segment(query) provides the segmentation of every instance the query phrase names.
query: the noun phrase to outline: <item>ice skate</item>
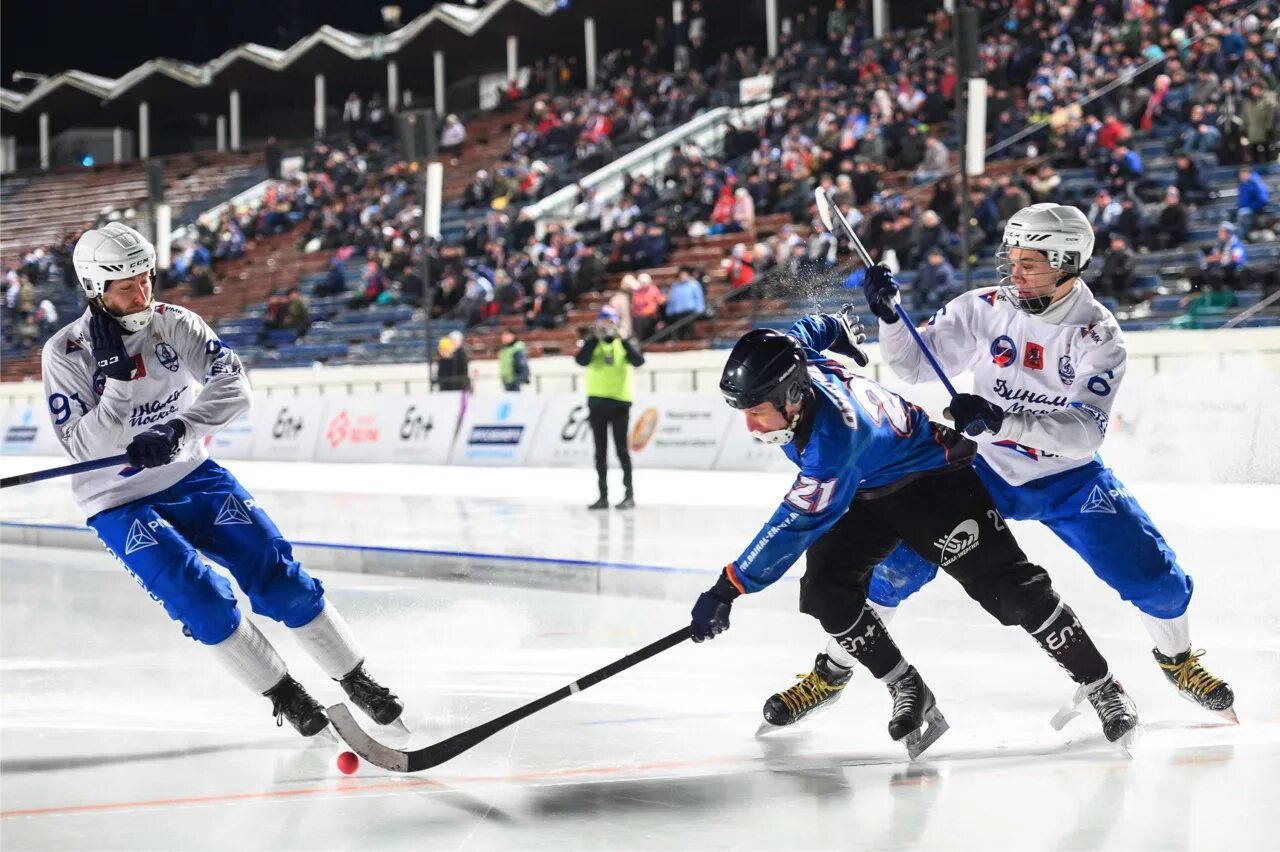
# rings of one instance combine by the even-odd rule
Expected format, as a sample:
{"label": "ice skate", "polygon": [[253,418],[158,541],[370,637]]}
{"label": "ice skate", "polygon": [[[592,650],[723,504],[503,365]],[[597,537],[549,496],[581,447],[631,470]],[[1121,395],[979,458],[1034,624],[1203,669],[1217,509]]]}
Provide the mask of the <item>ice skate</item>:
{"label": "ice skate", "polygon": [[935,697],[913,666],[908,666],[906,673],[887,685],[893,700],[893,708],[888,727],[889,734],[892,739],[903,743],[911,760],[916,759],[950,728],[937,706]]}
{"label": "ice skate", "polygon": [[1055,730],[1060,730],[1072,719],[1081,714],[1079,709],[1086,697],[1097,713],[1101,722],[1104,735],[1108,741],[1117,745],[1126,756],[1130,756],[1129,751],[1136,743],[1140,733],[1138,716],[1136,706],[1118,681],[1109,675],[1102,680],[1092,684],[1080,685],[1071,701],[1057,712],[1050,723]]}
{"label": "ice skate", "polygon": [[851,677],[851,670],[835,665],[827,654],[823,653],[817,656],[813,670],[805,675],[797,675],[801,680],[793,686],[770,697],[766,702],[763,709],[764,720],[757,731],[757,736],[768,733],[793,724],[810,715],[835,703]]}
{"label": "ice skate", "polygon": [[1234,709],[1234,693],[1226,682],[1209,674],[1199,661],[1204,654],[1203,650],[1192,653],[1190,649],[1174,657],[1168,657],[1153,648],[1153,655],[1167,678],[1175,687],[1183,698],[1221,716],[1234,724],[1238,724],[1238,718]]}
{"label": "ice skate", "polygon": [[395,694],[372,679],[362,664],[338,681],[352,702],[367,716],[379,725],[393,725],[407,733],[407,729],[399,719],[403,711],[403,704]]}
{"label": "ice skate", "polygon": [[328,720],[322,708],[294,678],[287,674],[274,686],[263,694],[271,700],[273,712],[279,727],[287,720],[303,737],[312,737],[324,730],[328,725]]}

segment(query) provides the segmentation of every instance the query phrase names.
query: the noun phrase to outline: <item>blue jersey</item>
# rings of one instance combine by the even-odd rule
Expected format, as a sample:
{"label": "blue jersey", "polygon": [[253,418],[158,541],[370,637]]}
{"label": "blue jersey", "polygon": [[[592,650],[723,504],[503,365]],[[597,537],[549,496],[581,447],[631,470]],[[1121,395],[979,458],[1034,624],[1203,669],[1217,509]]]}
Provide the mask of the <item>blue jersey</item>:
{"label": "blue jersey", "polygon": [[781,577],[810,545],[836,523],[859,494],[865,497],[923,472],[969,463],[975,447],[948,430],[946,439],[924,411],[874,381],[855,374],[821,354],[843,333],[837,320],[826,314],[801,318],[788,332],[804,346],[816,404],[804,417],[797,440],[780,448],[801,471],[773,516],[728,570],[729,577],[746,592],[759,591]]}

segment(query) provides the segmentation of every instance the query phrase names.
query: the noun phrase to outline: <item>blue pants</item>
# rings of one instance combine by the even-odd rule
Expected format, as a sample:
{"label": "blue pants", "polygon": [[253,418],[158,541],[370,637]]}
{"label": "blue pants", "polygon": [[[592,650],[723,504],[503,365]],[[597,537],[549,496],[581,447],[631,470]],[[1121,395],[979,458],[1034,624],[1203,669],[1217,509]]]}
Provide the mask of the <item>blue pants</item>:
{"label": "blue pants", "polygon": [[229,570],[249,599],[254,612],[296,628],[313,620],[324,606],[322,583],[308,575],[293,557],[291,547],[268,516],[229,472],[209,459],[176,484],[154,495],[98,513],[87,521],[107,548],[174,620],[181,622],[187,635],[210,646],[224,640],[238,627],[241,617],[229,582],[200,559],[200,551]]}
{"label": "blue pants", "polygon": [[[1191,598],[1193,581],[1180,567],[1173,552],[1147,514],[1108,468],[1097,458],[1083,467],[1015,487],[1002,479],[979,457],[974,466],[1000,512],[1008,519],[1041,521],[1085,560],[1096,575],[1146,615],[1166,619],[1183,615]],[[896,606],[936,577],[937,568],[903,544],[873,571],[869,599],[882,606]]]}

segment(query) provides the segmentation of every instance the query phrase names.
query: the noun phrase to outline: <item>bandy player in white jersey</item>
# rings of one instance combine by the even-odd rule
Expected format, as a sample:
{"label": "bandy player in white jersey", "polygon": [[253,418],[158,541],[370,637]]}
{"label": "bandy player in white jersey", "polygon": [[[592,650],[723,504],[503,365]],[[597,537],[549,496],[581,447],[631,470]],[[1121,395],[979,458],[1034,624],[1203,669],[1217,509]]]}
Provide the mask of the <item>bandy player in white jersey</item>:
{"label": "bandy player in white jersey", "polygon": [[202,440],[251,408],[251,389],[238,359],[199,316],[179,307],[153,301],[156,255],[153,246],[133,228],[116,223],[84,233],[74,249],[73,264],[90,307],[46,342],[42,355],[43,383],[55,432],[72,460],[91,460],[127,452],[130,465],[73,475],[74,497],[105,546],[189,637],[205,645],[239,682],[270,699],[278,725],[286,719],[304,736],[314,736],[329,724],[320,706],[288,672],[285,662],[236,602],[228,581],[201,560],[201,552],[227,569],[247,595],[255,613],[284,623],[321,667],[367,715],[382,725],[396,721],[404,708],[397,697],[367,675],[363,656],[345,620],[325,597],[320,581],[308,575],[293,557],[291,547],[262,508],[228,471],[209,458]]}
{"label": "bandy player in white jersey", "polygon": [[[948,376],[973,370],[973,393],[956,394],[949,406],[957,427],[978,441],[976,469],[1002,514],[1011,519],[1040,520],[1083,558],[1095,574],[1136,607],[1154,643],[1154,659],[1183,697],[1234,720],[1233,693],[1227,683],[1211,675],[1192,651],[1187,612],[1194,586],[1151,519],[1097,454],[1126,368],[1125,339],[1113,315],[1096,300],[1080,275],[1091,258],[1095,238],[1087,218],[1075,207],[1043,202],[1023,209],[1008,220],[1000,253],[1000,286],[966,292],[943,306],[919,332]],[[911,384],[936,379],[936,375],[892,307],[899,290],[887,268],[870,269],[863,288],[871,309],[880,319],[880,349],[896,375]],[[896,606],[936,576],[936,566],[902,546],[875,569],[869,597],[890,618]]]}

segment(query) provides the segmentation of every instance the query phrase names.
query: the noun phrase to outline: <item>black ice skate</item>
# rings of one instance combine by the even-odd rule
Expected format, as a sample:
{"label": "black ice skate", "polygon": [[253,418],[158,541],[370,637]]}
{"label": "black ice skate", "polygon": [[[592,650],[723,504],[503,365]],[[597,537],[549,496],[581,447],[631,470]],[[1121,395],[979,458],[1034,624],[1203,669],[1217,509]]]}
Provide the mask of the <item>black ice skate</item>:
{"label": "black ice skate", "polygon": [[1189,650],[1174,657],[1166,657],[1154,648],[1153,653],[1157,663],[1183,698],[1220,715],[1237,725],[1238,718],[1234,710],[1234,693],[1226,682],[1209,674],[1199,661],[1204,654],[1203,650],[1193,653]]}
{"label": "black ice skate", "polygon": [[1129,757],[1129,750],[1136,744],[1140,731],[1136,706],[1118,681],[1109,675],[1099,682],[1080,686],[1070,702],[1058,711],[1050,722],[1055,730],[1061,730],[1071,719],[1080,714],[1079,708],[1087,698],[1097,713],[1101,722],[1104,735],[1108,741],[1117,745]]}
{"label": "black ice skate", "polygon": [[[338,682],[354,704],[371,719],[379,725],[391,725],[399,720],[403,710],[403,704],[390,690],[374,681],[361,663]],[[404,729],[404,725],[400,722],[399,727]]]}
{"label": "black ice skate", "polygon": [[937,706],[935,697],[913,666],[908,666],[907,673],[887,685],[893,700],[893,707],[888,727],[889,736],[894,740],[903,742],[911,759],[917,758],[950,728]]}
{"label": "black ice skate", "polygon": [[807,674],[799,675],[800,682],[782,692],[772,695],[766,702],[763,709],[764,719],[756,735],[768,733],[782,727],[794,724],[809,715],[834,704],[851,678],[851,670],[838,666],[823,652],[817,656],[813,670]]}
{"label": "black ice skate", "polygon": [[322,708],[296,680],[286,674],[277,684],[262,694],[272,700],[273,713],[279,727],[286,719],[303,737],[313,737],[328,726],[328,720]]}
{"label": "black ice skate", "polygon": [[631,509],[635,507],[634,497],[631,493],[627,493],[622,501],[616,505],[616,509]]}

